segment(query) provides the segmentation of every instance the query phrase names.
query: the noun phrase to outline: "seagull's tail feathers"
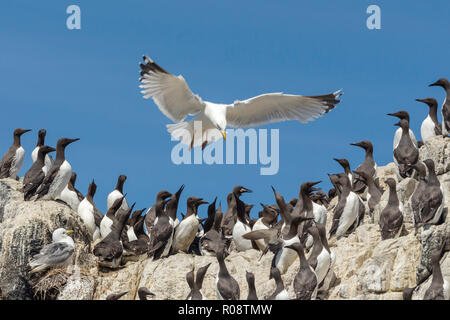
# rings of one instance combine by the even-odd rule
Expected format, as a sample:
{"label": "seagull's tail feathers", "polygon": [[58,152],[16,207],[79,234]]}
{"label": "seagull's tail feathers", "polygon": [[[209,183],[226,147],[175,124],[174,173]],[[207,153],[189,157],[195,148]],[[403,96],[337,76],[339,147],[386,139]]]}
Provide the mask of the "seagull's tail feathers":
{"label": "seagull's tail feathers", "polygon": [[327,113],[331,110],[335,108],[335,106],[341,101],[337,99],[343,95],[342,89],[339,90],[329,94],[316,96],[306,96],[309,98],[317,99],[321,101],[327,108],[325,112],[323,113]]}
{"label": "seagull's tail feathers", "polygon": [[194,147],[202,146],[203,150],[207,144],[221,138],[221,133],[217,130],[213,129],[212,125],[207,125],[211,122],[208,120],[204,121],[204,117],[199,116],[189,121],[185,121],[177,123],[171,124],[166,125],[168,131],[171,135],[173,140],[181,141],[181,143],[189,146],[189,150]]}

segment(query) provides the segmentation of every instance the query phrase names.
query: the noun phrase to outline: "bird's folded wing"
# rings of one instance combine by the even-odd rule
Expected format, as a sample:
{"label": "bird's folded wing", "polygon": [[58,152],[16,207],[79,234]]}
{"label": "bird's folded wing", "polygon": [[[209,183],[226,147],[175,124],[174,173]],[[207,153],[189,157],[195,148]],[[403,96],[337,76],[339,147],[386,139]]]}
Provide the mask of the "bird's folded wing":
{"label": "bird's folded wing", "polygon": [[178,122],[184,120],[187,115],[194,115],[203,109],[203,103],[200,97],[192,93],[183,77],[181,75],[177,77],[163,69],[147,56],[143,56],[145,64],[140,63],[141,71],[140,86],[143,90],[141,91],[145,99],[152,97],[154,101],[162,113],[173,121]]}
{"label": "bird's folded wing", "polygon": [[227,108],[227,124],[232,127],[240,128],[251,127],[276,122],[288,120],[298,120],[303,123],[305,123],[319,117],[333,108],[340,101],[336,99],[341,95],[340,91],[335,92],[327,95],[317,96],[307,96],[291,95],[280,93],[270,93],[261,95],[242,101],[236,101]]}
{"label": "bird's folded wing", "polygon": [[74,247],[67,244],[63,242],[55,242],[57,243],[52,243],[43,247],[38,255],[35,255],[33,258],[41,263],[50,264],[55,264],[63,262],[72,255],[74,251]]}

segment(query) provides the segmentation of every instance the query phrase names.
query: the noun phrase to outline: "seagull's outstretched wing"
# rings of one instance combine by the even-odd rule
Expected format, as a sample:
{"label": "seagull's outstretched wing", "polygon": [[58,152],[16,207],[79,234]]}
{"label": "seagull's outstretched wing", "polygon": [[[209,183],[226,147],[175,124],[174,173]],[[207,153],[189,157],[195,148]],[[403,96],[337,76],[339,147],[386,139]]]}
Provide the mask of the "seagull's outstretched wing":
{"label": "seagull's outstretched wing", "polygon": [[298,120],[303,123],[305,123],[321,116],[335,107],[341,101],[337,100],[342,94],[340,90],[330,94],[319,96],[307,96],[291,95],[280,93],[272,93],[260,95],[243,101],[236,101],[227,108],[227,124],[232,127],[239,128],[243,128],[257,126],[269,123],[285,121],[286,120]]}
{"label": "seagull's outstretched wing", "polygon": [[143,57],[145,64],[140,63],[141,71],[140,86],[145,99],[152,97],[154,101],[162,113],[173,121],[178,122],[184,120],[187,115],[193,115],[199,112],[203,109],[203,103],[200,97],[192,93],[183,77],[180,75],[177,77],[163,69],[147,56]]}

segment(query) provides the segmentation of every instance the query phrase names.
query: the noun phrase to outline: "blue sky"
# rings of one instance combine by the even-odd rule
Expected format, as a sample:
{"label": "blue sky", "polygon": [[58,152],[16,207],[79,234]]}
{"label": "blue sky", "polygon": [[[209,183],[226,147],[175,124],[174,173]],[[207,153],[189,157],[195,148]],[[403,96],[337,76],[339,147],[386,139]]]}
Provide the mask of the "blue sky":
{"label": "blue sky", "polygon": [[[444,99],[444,90],[426,86],[441,77],[450,77],[449,2],[444,0],[407,2],[393,1],[135,1],[120,2],[94,1],[16,1],[0,2],[0,104],[1,108],[0,151],[5,153],[12,141],[12,131],[17,127],[30,128],[34,131],[23,136],[23,145],[27,153],[21,177],[31,165],[30,154],[36,142],[37,130],[47,128],[47,144],[54,145],[59,137],[81,138],[67,149],[67,158],[78,175],[77,188],[84,193],[93,177],[98,185],[95,201],[100,210],[105,211],[107,194],[113,189],[119,174],[128,175],[125,188],[129,202],[137,201],[137,207],[150,207],[158,191],[164,189],[175,192],[182,183],[186,184],[180,208],[185,213],[185,200],[188,195],[201,196],[209,202],[217,195],[223,203],[234,185],[241,184],[255,191],[242,199],[253,204],[273,202],[272,185],[287,199],[297,196],[300,184],[305,181],[323,180],[322,187],[326,192],[330,186],[326,174],[342,170],[332,157],[347,157],[354,169],[363,159],[363,150],[348,144],[366,139],[373,141],[375,161],[381,166],[392,161],[392,142],[395,120],[385,115],[404,108],[411,114],[411,128],[420,138],[420,124],[427,114],[426,106],[413,100],[417,98],[434,97],[440,102]],[[206,100],[229,103],[267,92],[280,92],[308,95],[323,94],[342,88],[345,93],[339,106],[324,117],[306,125],[293,121],[263,127],[280,129],[280,170],[276,176],[259,176],[259,165],[173,165],[169,157],[174,143],[164,127],[170,120],[164,117],[152,100],[143,100],[138,87],[138,63],[146,53],[171,73],[183,75],[192,90]],[[366,8],[373,3],[381,7],[381,30],[368,30]],[[81,30],[68,30],[66,9],[71,3],[81,7]]]}

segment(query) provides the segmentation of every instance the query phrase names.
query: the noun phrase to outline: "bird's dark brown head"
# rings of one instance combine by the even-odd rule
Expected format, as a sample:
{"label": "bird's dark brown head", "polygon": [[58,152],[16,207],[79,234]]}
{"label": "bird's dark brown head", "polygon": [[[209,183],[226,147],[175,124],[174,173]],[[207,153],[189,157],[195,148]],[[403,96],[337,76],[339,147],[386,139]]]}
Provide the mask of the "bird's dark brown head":
{"label": "bird's dark brown head", "polygon": [[[88,195],[91,195],[89,196],[94,197],[95,194],[97,189],[97,185],[95,183],[94,178],[89,186],[88,191]],[[118,201],[117,199],[116,201]]]}
{"label": "bird's dark brown head", "polygon": [[450,85],[449,81],[445,78],[442,78],[429,85],[429,87],[434,86],[439,86],[447,90],[448,89],[450,89]]}
{"label": "bird's dark brown head", "polygon": [[356,143],[352,143],[349,145],[357,146],[363,148],[364,150],[368,150],[372,149],[373,151],[373,146],[371,142],[367,140],[364,140]]}
{"label": "bird's dark brown head", "polygon": [[75,139],[65,138],[60,138],[57,142],[57,146],[59,145],[63,147],[65,147],[70,144],[81,139],[77,138]]}
{"label": "bird's dark brown head", "polygon": [[416,101],[421,102],[428,105],[430,108],[435,107],[433,108],[437,108],[438,103],[437,103],[436,99],[432,98],[426,98],[424,99],[416,99]]}
{"label": "bird's dark brown head", "polygon": [[399,118],[400,119],[404,119],[408,121],[408,123],[410,119],[409,114],[407,111],[402,110],[394,113],[388,113],[387,115]]}
{"label": "bird's dark brown head", "polygon": [[345,170],[350,169],[350,166],[348,160],[344,158],[340,159],[334,158],[332,159],[334,160],[340,164]]}
{"label": "bird's dark brown head", "polygon": [[14,136],[18,136],[19,137],[25,133],[31,131],[31,129],[26,129],[18,128],[14,130]]}
{"label": "bird's dark brown head", "polygon": [[239,185],[240,186],[235,186],[233,189],[233,193],[237,195],[238,197],[242,195],[242,193],[250,193],[253,191],[249,189]]}

